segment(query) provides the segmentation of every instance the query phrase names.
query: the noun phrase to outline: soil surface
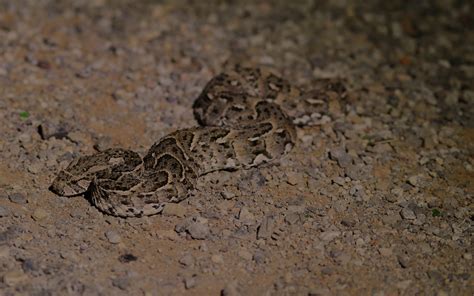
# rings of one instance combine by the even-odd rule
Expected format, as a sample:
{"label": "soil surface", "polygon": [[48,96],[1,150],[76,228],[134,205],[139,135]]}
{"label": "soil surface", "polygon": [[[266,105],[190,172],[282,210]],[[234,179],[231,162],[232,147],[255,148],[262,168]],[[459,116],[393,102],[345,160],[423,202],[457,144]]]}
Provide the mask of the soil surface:
{"label": "soil surface", "polygon": [[[396,1],[256,1],[95,1],[0,0],[0,295],[473,295],[473,265],[474,177],[474,7],[467,1]],[[273,69],[295,84],[309,87],[316,78],[342,78],[348,90],[344,105],[333,107],[318,125],[298,127],[298,144],[287,156],[272,164],[248,170],[212,173],[200,179],[197,190],[186,201],[165,208],[164,214],[144,218],[122,219],[102,214],[83,197],[64,198],[47,191],[57,172],[77,157],[111,147],[126,147],[143,154],[156,140],[177,129],[196,125],[191,106],[205,84],[231,61],[241,61]]]}

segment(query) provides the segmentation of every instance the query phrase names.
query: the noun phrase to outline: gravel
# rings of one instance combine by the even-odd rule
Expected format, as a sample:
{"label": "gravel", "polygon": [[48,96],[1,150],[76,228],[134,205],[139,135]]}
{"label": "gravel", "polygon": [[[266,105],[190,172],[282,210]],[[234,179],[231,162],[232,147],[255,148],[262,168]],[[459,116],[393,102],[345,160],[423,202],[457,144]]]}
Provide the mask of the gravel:
{"label": "gravel", "polygon": [[[198,1],[21,1],[2,1],[0,12],[0,193],[0,294],[50,295],[61,294],[106,295],[110,294],[145,295],[354,295],[366,290],[375,295],[472,295],[472,273],[472,155],[473,97],[472,34],[465,34],[472,25],[473,6],[461,1],[420,1],[411,3],[358,1],[285,1],[259,2],[219,1],[208,6]],[[273,70],[306,91],[300,96],[293,92],[283,107],[297,124],[295,147],[286,155],[265,165],[232,171],[212,172],[198,179],[196,188],[185,201],[168,204],[160,215],[125,219],[108,216],[91,206],[89,194],[59,198],[48,190],[51,180],[72,161],[99,150],[121,147],[138,151],[142,156],[155,141],[178,129],[197,126],[191,106],[210,78],[237,63],[262,66]]]}

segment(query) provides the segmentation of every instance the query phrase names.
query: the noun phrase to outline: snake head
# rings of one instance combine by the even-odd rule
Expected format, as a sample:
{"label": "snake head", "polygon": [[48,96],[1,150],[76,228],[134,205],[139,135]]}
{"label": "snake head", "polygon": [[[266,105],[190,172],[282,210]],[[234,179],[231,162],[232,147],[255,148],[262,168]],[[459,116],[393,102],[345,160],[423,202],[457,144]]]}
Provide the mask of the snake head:
{"label": "snake head", "polygon": [[85,179],[77,179],[71,174],[63,170],[57,175],[57,176],[49,188],[52,192],[58,195],[63,196],[74,196],[82,194],[86,192],[89,186],[90,181]]}

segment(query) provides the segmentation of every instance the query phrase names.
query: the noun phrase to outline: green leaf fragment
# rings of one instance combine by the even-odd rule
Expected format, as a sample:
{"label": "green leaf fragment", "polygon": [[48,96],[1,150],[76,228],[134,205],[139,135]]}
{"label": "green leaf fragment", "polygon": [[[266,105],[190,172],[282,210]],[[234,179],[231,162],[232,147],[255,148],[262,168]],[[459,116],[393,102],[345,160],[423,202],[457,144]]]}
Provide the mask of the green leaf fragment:
{"label": "green leaf fragment", "polygon": [[437,209],[433,209],[432,211],[432,215],[433,217],[437,217],[441,216],[441,212]]}
{"label": "green leaf fragment", "polygon": [[19,114],[21,119],[26,119],[30,116],[29,112],[25,111],[21,111],[23,112],[19,112],[21,113]]}

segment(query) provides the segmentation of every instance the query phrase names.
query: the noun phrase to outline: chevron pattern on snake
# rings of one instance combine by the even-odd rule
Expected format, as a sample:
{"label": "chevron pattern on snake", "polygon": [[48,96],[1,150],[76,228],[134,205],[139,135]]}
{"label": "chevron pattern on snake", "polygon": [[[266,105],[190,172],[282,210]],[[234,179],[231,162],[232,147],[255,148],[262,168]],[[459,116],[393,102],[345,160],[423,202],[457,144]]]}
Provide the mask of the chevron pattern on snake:
{"label": "chevron pattern on snake", "polygon": [[219,74],[209,81],[193,105],[194,114],[200,126],[177,130],[156,142],[148,151],[144,157],[133,151],[120,148],[107,149],[93,155],[83,156],[71,162],[66,169],[60,171],[50,187],[53,192],[62,196],[73,196],[87,193],[93,205],[107,214],[122,217],[138,217],[160,213],[167,203],[179,202],[187,198],[191,190],[195,187],[197,178],[212,171],[247,169],[279,158],[290,151],[296,141],[295,125],[282,106],[289,106],[301,96],[301,91],[277,75],[260,69],[236,66],[234,70]]}

